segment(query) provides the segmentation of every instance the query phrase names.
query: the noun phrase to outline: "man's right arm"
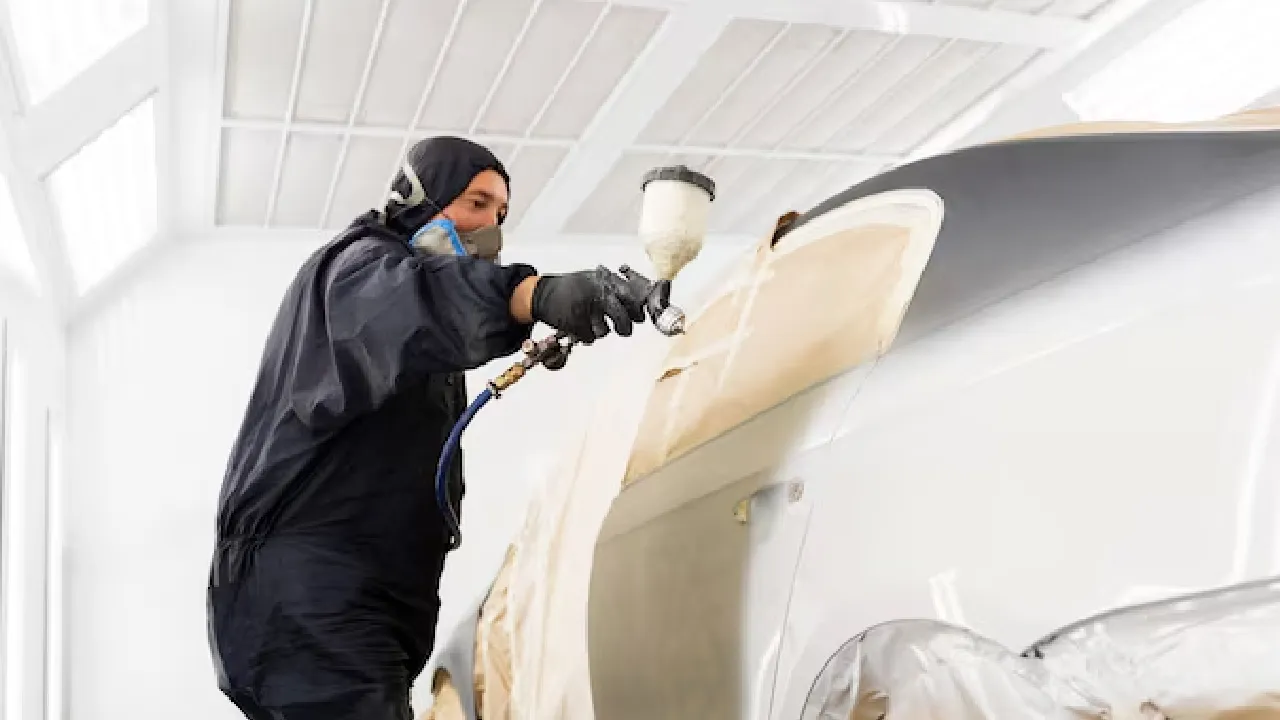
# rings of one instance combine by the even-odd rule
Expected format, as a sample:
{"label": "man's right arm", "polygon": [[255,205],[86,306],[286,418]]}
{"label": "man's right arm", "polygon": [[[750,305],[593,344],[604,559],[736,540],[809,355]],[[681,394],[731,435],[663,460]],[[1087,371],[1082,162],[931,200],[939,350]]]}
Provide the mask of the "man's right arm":
{"label": "man's right arm", "polygon": [[381,243],[357,242],[337,256],[316,291],[317,297],[303,312],[318,313],[325,345],[301,347],[293,409],[311,427],[329,427],[381,406],[392,394],[433,374],[459,372],[476,368],[494,359],[517,351],[533,330],[526,303],[515,303],[516,295],[529,296],[531,292],[517,290],[523,283],[536,284],[536,269],[526,265],[503,266],[470,257],[427,256],[390,251]]}
{"label": "man's right arm", "polygon": [[520,323],[530,324],[534,322],[532,306],[534,291],[539,281],[540,277],[536,275],[522,280],[517,284],[509,303],[509,312],[516,321]]}
{"label": "man's right arm", "polygon": [[377,244],[358,243],[338,257],[323,285],[323,319],[329,348],[306,348],[307,353],[323,353],[323,357],[304,359],[310,379],[294,406],[308,426],[327,425],[378,407],[400,389],[433,374],[472,370],[494,359],[514,353],[529,336],[536,319],[588,343],[609,333],[608,317],[620,335],[631,335],[632,323],[644,320],[643,302],[620,277],[603,268],[564,275],[539,276],[530,265],[503,266],[478,258],[389,252]]}

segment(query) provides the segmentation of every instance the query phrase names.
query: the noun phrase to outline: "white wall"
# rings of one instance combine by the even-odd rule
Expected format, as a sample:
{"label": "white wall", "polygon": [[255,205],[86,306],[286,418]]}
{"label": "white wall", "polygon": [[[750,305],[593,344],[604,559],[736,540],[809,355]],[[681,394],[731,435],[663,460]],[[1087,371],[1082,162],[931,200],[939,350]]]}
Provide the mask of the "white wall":
{"label": "white wall", "polygon": [[4,701],[0,710],[6,720],[44,718],[45,683],[58,688],[56,673],[46,678],[47,661],[59,662],[60,657],[46,658],[46,606],[51,599],[55,607],[48,621],[58,622],[57,598],[48,596],[46,581],[52,582],[56,597],[58,578],[46,575],[47,560],[60,568],[59,544],[48,545],[49,494],[46,444],[50,434],[61,435],[64,406],[65,350],[61,328],[51,311],[29,289],[6,275],[0,275],[0,315],[7,323],[10,360],[6,420],[5,492],[0,527],[3,531],[3,596],[5,609],[2,644]]}
{"label": "white wall", "polygon": [[[68,539],[74,561],[69,573],[70,698],[72,717],[232,719],[240,716],[217,691],[205,635],[204,592],[213,540],[215,504],[227,454],[242,416],[266,332],[287,282],[317,241],[312,237],[284,240],[248,235],[184,243],[149,267],[121,294],[72,327],[69,340],[70,443]],[[444,578],[441,629],[446,633],[465,602],[485,588],[517,526],[532,485],[599,370],[614,353],[626,352],[626,340],[615,338],[576,351],[564,372],[532,374],[477,416],[464,439],[469,493],[464,503],[463,546],[450,557]],[[648,264],[639,247],[537,247],[532,242],[511,248],[505,260],[533,262],[545,273],[628,262],[642,271]],[[684,295],[732,257],[731,252],[709,246],[677,283]],[[474,373],[469,389],[473,396],[505,363]]]}

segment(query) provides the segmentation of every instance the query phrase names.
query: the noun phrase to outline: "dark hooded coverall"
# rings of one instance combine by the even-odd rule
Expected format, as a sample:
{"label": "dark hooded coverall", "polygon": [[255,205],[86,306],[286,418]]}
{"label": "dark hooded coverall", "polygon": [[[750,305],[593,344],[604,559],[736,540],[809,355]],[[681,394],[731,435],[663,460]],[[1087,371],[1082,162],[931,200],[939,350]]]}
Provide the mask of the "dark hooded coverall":
{"label": "dark hooded coverall", "polygon": [[[433,478],[442,447],[468,400],[462,372],[516,351],[532,329],[510,317],[509,302],[516,285],[537,272],[528,265],[502,265],[475,258],[422,255],[409,248],[410,234],[436,211],[427,207],[366,213],[308,259],[289,286],[268,337],[253,391],[224,476],[217,517],[217,539],[208,588],[208,625],[219,686],[247,717],[292,720],[400,720],[410,718],[409,689],[432,652],[439,605],[438,587],[446,552],[446,532],[434,497]],[[507,175],[498,160],[481,146],[452,138],[434,138],[415,147],[408,159],[429,197],[445,207],[485,168]],[[454,508],[459,507],[463,491],[460,453],[449,479]],[[403,172],[397,178],[398,190],[407,198]]]}

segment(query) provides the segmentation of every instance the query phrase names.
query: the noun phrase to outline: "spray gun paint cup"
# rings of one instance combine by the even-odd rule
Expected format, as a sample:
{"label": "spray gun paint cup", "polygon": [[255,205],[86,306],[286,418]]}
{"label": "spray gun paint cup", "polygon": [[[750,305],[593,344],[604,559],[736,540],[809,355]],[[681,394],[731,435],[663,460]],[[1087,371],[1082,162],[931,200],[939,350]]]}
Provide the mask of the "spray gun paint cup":
{"label": "spray gun paint cup", "polygon": [[714,199],[715,189],[714,182],[707,176],[681,165],[656,168],[648,172],[642,180],[643,201],[639,225],[639,235],[659,281],[669,281],[700,253],[706,232],[710,207]]}

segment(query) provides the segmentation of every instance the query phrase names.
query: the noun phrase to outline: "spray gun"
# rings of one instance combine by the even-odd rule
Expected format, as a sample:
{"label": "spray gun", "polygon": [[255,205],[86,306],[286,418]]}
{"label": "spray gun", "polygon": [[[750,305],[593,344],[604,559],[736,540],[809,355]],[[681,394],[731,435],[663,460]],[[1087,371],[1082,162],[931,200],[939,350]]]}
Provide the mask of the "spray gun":
{"label": "spray gun", "polygon": [[[714,199],[714,182],[708,177],[684,166],[657,167],[644,175],[641,187],[643,195],[639,234],[656,276],[653,281],[624,264],[619,272],[644,299],[646,312],[658,331],[669,337],[684,333],[685,312],[670,302],[672,279],[701,252],[706,230],[710,204]],[[461,538],[458,518],[448,496],[447,476],[463,432],[479,409],[523,378],[529,370],[539,365],[551,370],[563,369],[577,340],[562,331],[539,340],[526,340],[522,348],[523,358],[491,381],[463,413],[455,425],[442,451],[435,478],[436,498],[448,531],[448,546],[450,550],[460,547]]]}

